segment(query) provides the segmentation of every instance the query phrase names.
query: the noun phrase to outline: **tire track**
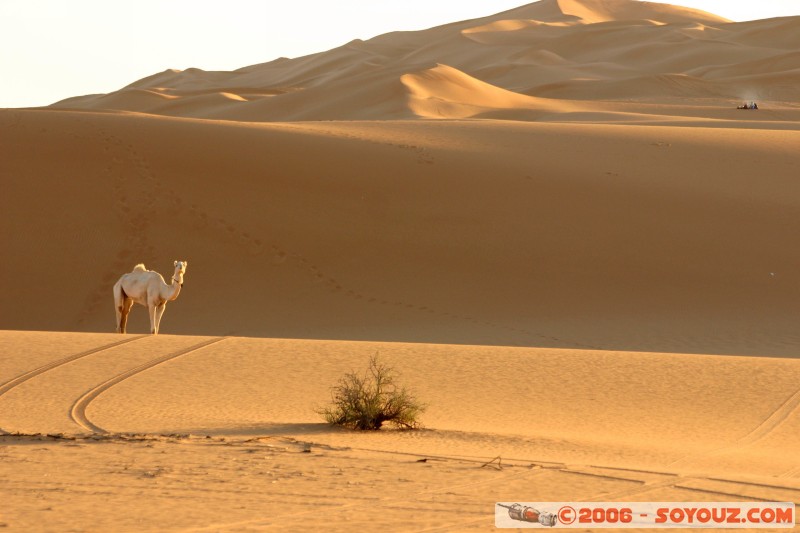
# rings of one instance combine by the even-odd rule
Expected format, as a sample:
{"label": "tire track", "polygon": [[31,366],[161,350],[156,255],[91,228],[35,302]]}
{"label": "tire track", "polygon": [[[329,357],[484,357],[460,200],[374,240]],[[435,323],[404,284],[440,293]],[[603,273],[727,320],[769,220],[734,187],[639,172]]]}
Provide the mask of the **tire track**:
{"label": "tire track", "polygon": [[[660,475],[669,477],[669,479],[655,480],[645,480],[634,478],[611,476],[581,470],[580,467],[565,468],[562,472],[592,476],[639,483],[638,487],[611,492],[602,492],[591,495],[587,500],[592,501],[617,501],[639,496],[655,489],[670,488],[701,492],[764,501],[784,501],[779,498],[770,497],[766,498],[745,493],[747,487],[751,487],[797,493],[800,497],[800,488],[786,485],[753,482],[739,479],[731,479],[700,475],[684,475],[673,472],[662,472],[610,467],[596,467],[606,470]],[[740,492],[725,491],[721,489],[698,486],[691,486],[693,482],[705,483],[716,482],[736,485]]]}
{"label": "tire track", "polygon": [[[712,490],[699,487],[693,487],[684,485],[692,481],[707,481],[727,483],[743,486],[766,488],[800,493],[800,487],[783,484],[769,484],[737,479],[699,475],[685,475],[674,471],[599,465],[595,464],[587,465],[545,461],[538,459],[503,457],[504,466],[529,468],[534,465],[538,466],[534,473],[554,472],[568,474],[582,475],[609,480],[638,483],[638,487],[611,492],[602,492],[589,496],[587,501],[603,498],[612,501],[646,492],[658,488],[676,488],[709,492]],[[359,447],[348,447],[347,450],[363,451],[391,455],[404,455],[423,458],[435,458],[442,461],[473,462],[485,466],[487,457],[483,456],[439,455],[422,454],[415,452],[401,452]],[[636,474],[650,476],[663,476],[669,479],[651,480],[640,479]],[[749,495],[712,491],[717,493],[747,498]],[[590,469],[600,469],[612,473],[597,472]]]}
{"label": "tire track", "polygon": [[[458,489],[466,489],[478,485],[495,484],[525,477],[533,477],[543,474],[547,470],[539,470],[532,473],[526,470],[509,474],[496,478],[474,481],[458,484],[440,486],[433,489],[418,491],[406,497],[393,497],[387,496],[334,506],[325,510],[326,514],[336,513],[366,507],[372,510],[378,507],[406,502],[412,505],[422,496],[446,493]],[[306,515],[319,513],[319,509],[314,509],[277,515],[266,518],[260,518],[228,523],[220,523],[197,527],[188,528],[187,531],[196,532],[206,531],[239,530],[246,526],[251,526],[271,529],[277,521],[290,518],[294,519]]]}
{"label": "tire track", "polygon": [[[603,492],[594,494],[588,498],[590,500],[602,498],[606,501],[617,501],[626,498],[631,498],[650,491],[661,488],[676,488],[680,483],[696,479],[704,479],[700,477],[688,476],[681,476],[677,474],[667,473],[663,475],[676,476],[670,479],[652,482],[648,482],[635,479],[615,478],[623,481],[627,481],[641,483],[638,487],[611,492]],[[572,473],[586,475],[592,475],[592,474],[575,470],[568,470]]]}
{"label": "tire track", "polygon": [[[457,484],[447,484],[401,497],[386,497],[334,506],[325,510],[332,514],[367,507],[371,509],[406,502],[412,506],[418,503],[421,496],[442,493],[449,493],[457,489],[469,489],[474,486],[509,482],[515,480],[535,477],[549,473],[583,475],[616,481],[636,483],[640,486],[610,492],[604,491],[586,497],[587,501],[592,500],[616,501],[622,498],[634,497],[652,490],[662,488],[672,488],[763,501],[774,501],[775,499],[688,485],[691,481],[720,481],[747,486],[758,486],[800,492],[800,489],[785,486],[760,484],[736,480],[710,478],[702,476],[685,476],[672,472],[593,465],[568,465],[560,463],[551,463],[560,467],[556,468],[543,467],[532,471],[528,469],[507,474],[498,478],[486,479]],[[227,530],[233,530],[248,526],[262,527],[269,529],[274,526],[277,519],[295,519],[315,511],[301,511],[280,515],[228,523],[219,523],[206,526],[189,528],[193,532]],[[407,452],[401,452],[355,447],[347,450],[366,451],[391,455],[405,455],[463,462],[485,463],[485,460],[466,459],[462,456],[440,456]],[[485,522],[487,517],[480,517],[429,528],[414,530],[419,532],[438,531],[458,531],[467,525]],[[647,481],[633,477],[625,477],[625,473],[635,473],[666,476],[670,479]],[[600,468],[620,473],[620,476],[582,470],[586,467],[591,468]],[[526,459],[508,459],[511,461],[535,464],[539,461]],[[512,467],[523,466],[508,464]]]}
{"label": "tire track", "polygon": [[61,359],[48,363],[14,378],[0,386],[0,397],[14,388],[27,381],[42,374],[58,367],[69,363],[90,355],[114,348],[125,344],[139,340],[150,335],[140,335],[98,347],[65,357]]}
{"label": "tire track", "polygon": [[128,370],[109,379],[85,393],[73,405],[70,411],[70,418],[78,425],[91,432],[104,434],[109,432],[93,423],[86,415],[86,410],[93,400],[107,390],[132,376],[154,367],[169,360],[179,357],[225,340],[228,337],[216,337],[166,355],[158,357]]}
{"label": "tire track", "polygon": [[780,478],[792,478],[796,476],[800,475],[800,466],[790,469],[783,473],[778,476]]}
{"label": "tire track", "polygon": [[800,406],[800,389],[799,389],[788,398],[774,411],[749,433],[729,445],[724,445],[712,450],[687,456],[674,461],[666,466],[673,467],[680,464],[690,463],[698,459],[717,456],[724,453],[734,451],[748,446],[753,444],[767,436],[789,418]]}
{"label": "tire track", "polygon": [[792,414],[800,405],[800,389],[799,389],[791,396],[758,426],[749,433],[736,442],[733,448],[740,448],[752,444],[765,437],[779,426],[792,415]]}

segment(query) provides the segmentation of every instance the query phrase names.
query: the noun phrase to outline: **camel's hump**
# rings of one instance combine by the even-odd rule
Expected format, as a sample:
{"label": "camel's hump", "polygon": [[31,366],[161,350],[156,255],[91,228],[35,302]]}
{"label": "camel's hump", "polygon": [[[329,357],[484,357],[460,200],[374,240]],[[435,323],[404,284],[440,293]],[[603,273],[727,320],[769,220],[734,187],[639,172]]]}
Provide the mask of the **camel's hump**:
{"label": "camel's hump", "polygon": [[133,269],[134,273],[136,271],[143,271],[141,272],[147,271],[147,270],[144,264],[140,263],[141,264],[137,264]]}

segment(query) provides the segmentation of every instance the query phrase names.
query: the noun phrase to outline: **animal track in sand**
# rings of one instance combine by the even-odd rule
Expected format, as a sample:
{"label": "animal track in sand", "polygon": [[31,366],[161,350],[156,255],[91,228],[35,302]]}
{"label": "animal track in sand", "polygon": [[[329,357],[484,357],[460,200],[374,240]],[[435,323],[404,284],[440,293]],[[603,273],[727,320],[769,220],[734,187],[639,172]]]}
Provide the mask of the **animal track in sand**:
{"label": "animal track in sand", "polygon": [[263,242],[259,239],[252,239],[243,244],[248,248],[248,251],[251,256],[257,257],[263,255],[265,252],[265,247]]}
{"label": "animal track in sand", "polygon": [[416,155],[416,160],[417,164],[434,164],[435,160],[430,149],[415,144],[399,143],[385,140],[381,140],[370,137],[361,136],[354,133],[340,130],[327,129],[312,127],[307,127],[297,124],[293,124],[292,129],[310,132],[319,134],[320,133],[333,137],[354,140],[367,143],[388,146],[411,152]]}
{"label": "animal track in sand", "polygon": [[[128,269],[133,265],[123,264],[121,260],[136,257],[136,262],[146,262],[155,260],[155,248],[150,242],[148,236],[151,220],[158,214],[155,205],[159,199],[156,193],[162,189],[144,156],[137,152],[131,142],[126,143],[120,138],[106,130],[103,126],[82,117],[77,119],[94,132],[94,136],[100,140],[106,162],[102,172],[110,186],[115,210],[122,227],[121,250],[114,262],[110,265],[110,269],[104,272],[95,290],[88,295],[78,319],[78,324],[83,324],[87,318],[95,315],[108,293],[108,278],[112,279]],[[176,203],[169,207],[175,208]]]}
{"label": "animal track in sand", "polygon": [[417,164],[434,164],[435,162],[433,157],[428,149],[416,145],[402,144],[389,144],[404,150],[408,150],[416,153],[417,157]]}
{"label": "animal track in sand", "polygon": [[[155,249],[148,239],[151,222],[165,207],[172,214],[180,215],[183,210],[183,201],[175,191],[164,185],[167,181],[158,179],[146,156],[138,150],[133,142],[126,142],[99,126],[98,134],[109,150],[105,172],[111,182],[118,214],[123,226],[121,250],[112,266],[115,272],[104,272],[98,289],[88,299],[81,320],[92,316],[108,291],[108,280],[131,266],[123,263],[129,258],[144,262],[155,260]],[[479,324],[495,330],[564,344],[593,349],[598,347],[576,343],[571,343],[559,338],[535,333],[524,328],[512,327],[473,317],[447,313],[421,302],[395,301],[373,294],[366,294],[346,285],[301,254],[287,250],[276,243],[265,242],[263,238],[225,218],[214,216],[193,202],[184,212],[195,230],[210,229],[221,242],[234,244],[250,257],[259,258],[270,252],[265,258],[271,265],[290,265],[297,270],[308,274],[310,282],[359,301],[373,305],[403,307],[414,312],[449,317],[455,320]],[[364,138],[350,133],[324,130],[323,133],[356,139],[360,141],[386,145],[416,154],[420,163],[432,164],[434,160],[429,150],[416,144],[397,143]],[[320,133],[319,129],[295,126],[300,129]],[[131,172],[136,179],[130,180]]]}
{"label": "animal track in sand", "polygon": [[288,254],[284,251],[272,245],[273,256],[272,257],[272,263],[276,265],[284,263],[288,258]]}
{"label": "animal track in sand", "polygon": [[[157,215],[157,204],[179,211],[183,204],[181,198],[172,190],[163,186],[156,176],[146,157],[138,151],[133,142],[126,142],[99,126],[98,133],[111,161],[105,166],[105,173],[114,184],[113,189],[118,215],[123,225],[123,248],[113,264],[114,272],[106,272],[102,277],[103,284],[87,303],[85,317],[90,316],[107,291],[107,282],[127,267],[122,260],[134,256],[148,262],[148,257],[156,255],[154,248],[148,241],[147,235],[152,218]],[[195,204],[191,204],[187,210],[193,227],[198,230],[210,228],[222,242],[232,243],[242,248],[251,257],[263,256],[268,247],[273,251],[269,261],[274,265],[294,264],[297,269],[308,273],[312,282],[325,285],[333,292],[345,290],[342,283],[300,254],[288,251],[275,244],[265,244],[263,240],[252,236],[251,232],[241,229],[225,218],[212,216]],[[347,135],[358,140],[394,146],[417,154],[421,162],[433,162],[427,150],[419,146],[405,144],[401,145],[365,139],[352,135]],[[351,290],[346,293],[353,298],[379,305],[390,305],[386,300]],[[408,303],[406,307],[428,313],[436,312],[418,304]],[[138,180],[129,180],[131,171]]]}

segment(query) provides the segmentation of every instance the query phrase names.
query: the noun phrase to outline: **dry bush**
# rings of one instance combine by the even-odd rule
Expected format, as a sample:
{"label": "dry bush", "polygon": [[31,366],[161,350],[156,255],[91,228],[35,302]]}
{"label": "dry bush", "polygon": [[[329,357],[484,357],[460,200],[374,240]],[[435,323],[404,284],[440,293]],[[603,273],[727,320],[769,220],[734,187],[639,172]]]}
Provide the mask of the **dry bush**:
{"label": "dry bush", "polygon": [[379,361],[375,354],[370,358],[368,370],[361,376],[353,370],[340,379],[338,384],[332,388],[332,405],[318,411],[330,424],[343,426],[351,429],[366,430],[379,430],[384,422],[389,422],[400,428],[412,429],[420,427],[417,417],[426,409],[405,387],[399,387],[396,383],[397,374],[394,369]]}

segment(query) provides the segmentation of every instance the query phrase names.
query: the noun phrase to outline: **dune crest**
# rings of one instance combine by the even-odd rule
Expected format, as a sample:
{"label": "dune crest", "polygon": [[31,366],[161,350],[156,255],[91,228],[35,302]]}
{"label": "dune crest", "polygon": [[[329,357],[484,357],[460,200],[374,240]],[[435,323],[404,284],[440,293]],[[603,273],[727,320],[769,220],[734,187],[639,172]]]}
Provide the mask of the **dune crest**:
{"label": "dune crest", "polygon": [[731,22],[730,20],[696,9],[652,2],[632,2],[628,0],[552,0],[564,15],[576,17],[584,24],[594,24],[604,22],[643,19],[653,20],[663,24],[674,24],[690,22],[700,22],[717,24]]}
{"label": "dune crest", "polygon": [[[554,112],[572,113],[577,105],[573,100],[655,102],[665,98],[699,100],[710,106],[730,106],[743,99],[769,100],[774,107],[800,99],[792,54],[800,44],[800,17],[737,23],[691,8],[631,0],[542,0],[494,15],[413,32],[394,32],[364,41],[358,39],[328,51],[292,59],[283,58],[229,72],[212,72],[194,68],[182,71],[166,70],[135,82],[111,94],[70,98],[53,105],[60,108],[135,111],[169,116],[262,122],[297,120],[431,118],[478,117],[485,109],[502,109],[504,119],[537,120],[543,115],[530,109],[541,105]],[[454,76],[420,75],[434,65],[445,65],[481,82],[468,84],[474,95],[461,94],[453,104],[443,104],[438,111],[415,94],[409,96],[402,88],[418,78],[415,90],[437,94],[453,94]],[[510,92],[553,100],[548,104],[506,94]],[[698,116],[708,118],[708,112],[696,108]]]}
{"label": "dune crest", "polygon": [[414,74],[403,75],[401,81],[409,92],[409,107],[418,116],[426,118],[466,118],[479,116],[492,111],[513,109],[520,110],[537,111],[542,114],[559,112],[574,111],[576,107],[550,100],[521,95],[483,82],[447,65],[437,65],[436,67]]}

